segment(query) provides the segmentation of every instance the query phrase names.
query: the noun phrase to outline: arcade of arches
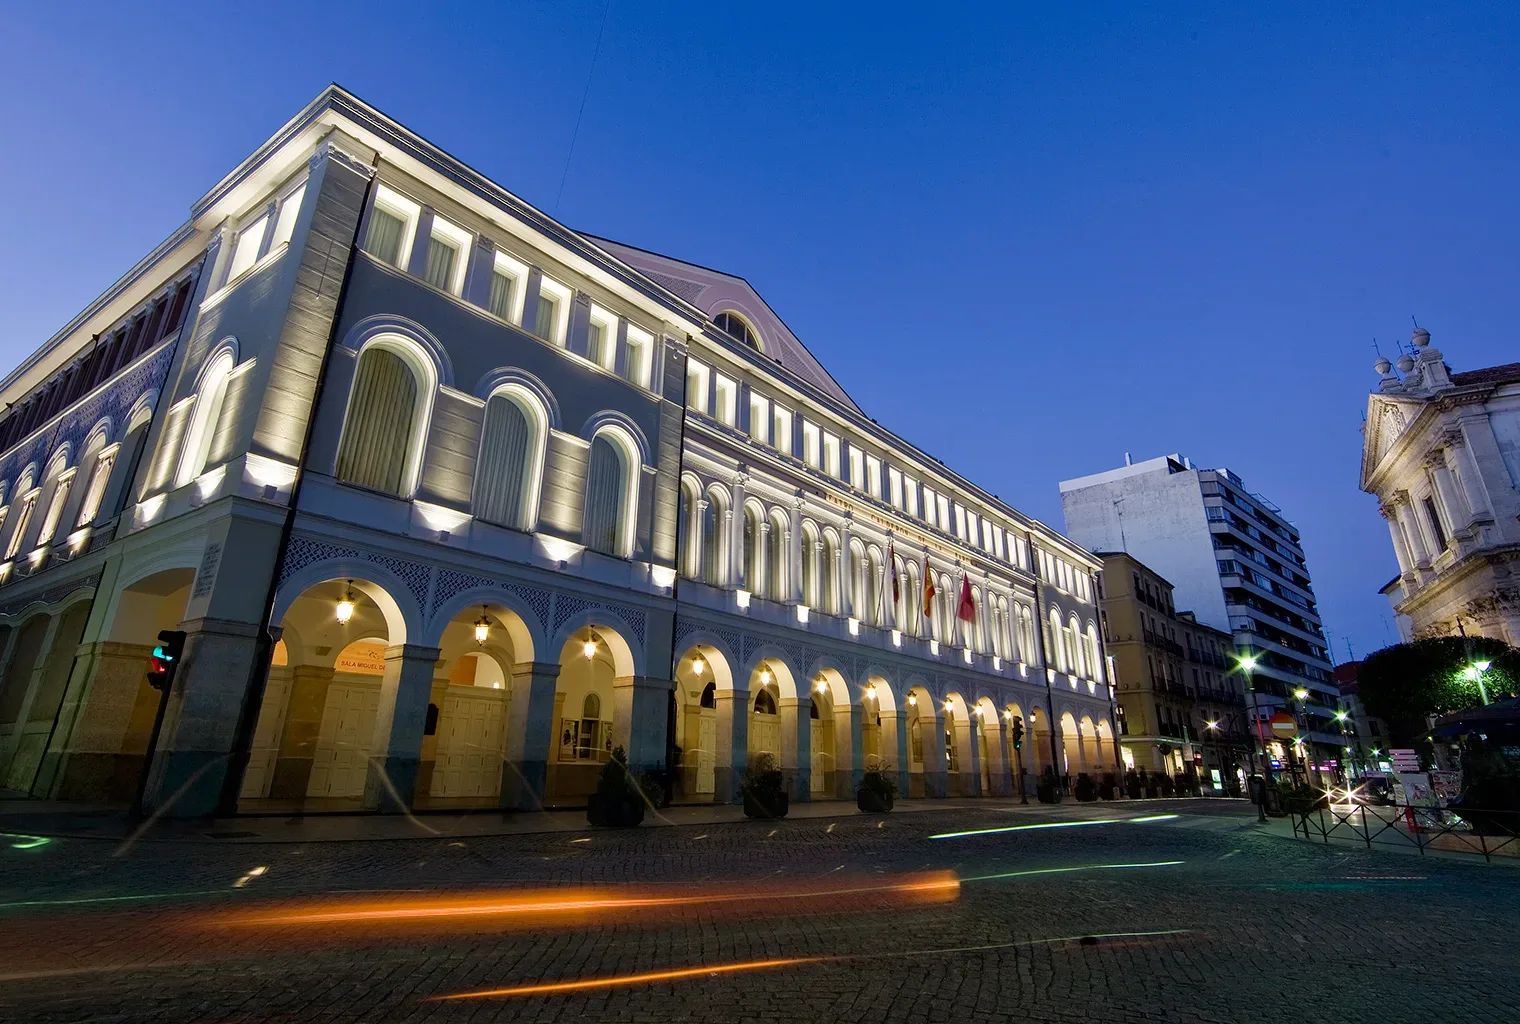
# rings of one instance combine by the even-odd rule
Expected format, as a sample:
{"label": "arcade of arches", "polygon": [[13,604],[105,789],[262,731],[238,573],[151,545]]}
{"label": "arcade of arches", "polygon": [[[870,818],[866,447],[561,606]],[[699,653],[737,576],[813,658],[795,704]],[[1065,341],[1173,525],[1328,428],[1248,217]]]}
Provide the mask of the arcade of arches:
{"label": "arcade of arches", "polygon": [[[1059,710],[1053,727],[1046,710],[894,682],[877,673],[853,680],[826,664],[807,673],[781,656],[760,656],[741,669],[713,645],[695,643],[676,657],[673,684],[637,676],[635,653],[617,628],[594,619],[545,643],[511,607],[487,597],[423,631],[381,586],[362,579],[331,578],[305,588],[282,611],[238,801],[240,811],[400,810],[410,808],[535,808],[583,805],[615,747],[625,748],[634,766],[669,765],[672,796],[678,802],[732,801],[748,766],[762,756],[772,759],[795,800],[851,799],[865,769],[893,772],[904,796],[1011,795],[1016,774],[1099,772],[1117,760],[1113,730],[1105,717]],[[6,790],[69,798],[130,800],[140,777],[159,694],[146,684],[144,665],[159,630],[177,628],[184,616],[194,571],[179,568],[151,575],[124,588],[110,608],[96,608],[87,591],[0,625],[0,782]],[[1014,750],[1010,724],[1019,719],[1027,732],[1021,750]]]}

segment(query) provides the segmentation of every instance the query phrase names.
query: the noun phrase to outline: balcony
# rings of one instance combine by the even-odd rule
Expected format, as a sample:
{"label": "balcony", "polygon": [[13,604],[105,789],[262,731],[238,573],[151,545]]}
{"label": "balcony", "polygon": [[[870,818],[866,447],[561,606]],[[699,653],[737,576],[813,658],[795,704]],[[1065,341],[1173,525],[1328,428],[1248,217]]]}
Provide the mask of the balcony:
{"label": "balcony", "polygon": [[1181,645],[1148,629],[1142,629],[1142,636],[1146,644],[1179,656],[1183,656],[1183,649]]}

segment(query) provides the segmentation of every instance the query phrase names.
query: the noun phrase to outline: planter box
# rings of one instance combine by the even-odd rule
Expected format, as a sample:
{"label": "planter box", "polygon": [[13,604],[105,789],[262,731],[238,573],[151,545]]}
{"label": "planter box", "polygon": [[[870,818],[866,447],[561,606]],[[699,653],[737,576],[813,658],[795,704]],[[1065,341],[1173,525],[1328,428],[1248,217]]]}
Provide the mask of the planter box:
{"label": "planter box", "polygon": [[762,797],[746,792],[743,797],[743,809],[747,817],[759,819],[777,819],[786,817],[789,809],[789,796],[784,791]]}
{"label": "planter box", "polygon": [[857,791],[857,806],[860,811],[868,813],[886,813],[891,811],[894,805],[894,799],[891,794],[872,789],[862,788]]}

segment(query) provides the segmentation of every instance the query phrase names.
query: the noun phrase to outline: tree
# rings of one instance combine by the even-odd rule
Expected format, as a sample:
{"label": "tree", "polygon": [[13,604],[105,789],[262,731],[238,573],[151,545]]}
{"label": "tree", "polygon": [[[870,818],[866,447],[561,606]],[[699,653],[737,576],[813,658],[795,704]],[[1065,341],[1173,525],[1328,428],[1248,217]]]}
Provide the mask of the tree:
{"label": "tree", "polygon": [[1520,679],[1520,652],[1501,641],[1486,638],[1439,637],[1391,646],[1370,654],[1358,667],[1358,692],[1367,714],[1387,721],[1393,746],[1410,746],[1427,733],[1426,718],[1464,710],[1481,705],[1480,688],[1467,669],[1479,660],[1491,662],[1482,676],[1491,701],[1516,693],[1516,681]]}

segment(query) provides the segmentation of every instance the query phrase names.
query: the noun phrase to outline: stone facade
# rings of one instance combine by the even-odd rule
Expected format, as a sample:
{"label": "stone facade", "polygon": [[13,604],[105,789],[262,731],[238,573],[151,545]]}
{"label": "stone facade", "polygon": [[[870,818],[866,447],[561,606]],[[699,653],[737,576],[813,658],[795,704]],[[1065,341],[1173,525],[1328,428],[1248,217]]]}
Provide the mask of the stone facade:
{"label": "stone facade", "polygon": [[1368,399],[1360,488],[1376,496],[1390,533],[1400,574],[1385,587],[1404,639],[1460,634],[1481,635],[1520,645],[1520,432],[1520,363],[1453,373],[1425,330],[1415,329],[1411,355],[1401,356],[1396,366],[1384,358],[1376,363],[1381,385]]}

